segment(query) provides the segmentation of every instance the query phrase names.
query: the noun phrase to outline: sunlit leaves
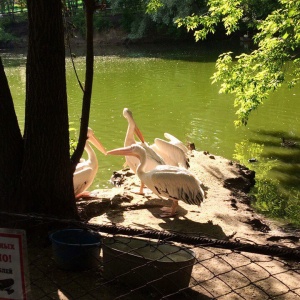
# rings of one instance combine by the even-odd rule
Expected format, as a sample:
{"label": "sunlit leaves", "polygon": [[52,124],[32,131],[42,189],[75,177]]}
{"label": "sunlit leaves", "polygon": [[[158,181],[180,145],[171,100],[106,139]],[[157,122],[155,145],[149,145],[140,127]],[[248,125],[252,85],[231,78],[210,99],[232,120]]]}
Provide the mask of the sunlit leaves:
{"label": "sunlit leaves", "polygon": [[285,78],[282,68],[286,60],[287,56],[285,50],[283,40],[277,38],[273,38],[268,40],[265,46],[259,49],[254,51],[250,54],[243,54],[236,57],[234,62],[230,52],[220,56],[216,63],[216,69],[217,69],[212,78],[214,83],[221,81],[220,93],[230,93],[235,94],[234,106],[239,108],[236,113],[238,116],[238,120],[234,123],[237,125],[246,125],[248,120],[249,114],[268,98],[269,92],[275,90],[281,85]]}
{"label": "sunlit leaves", "polygon": [[[252,22],[247,25],[256,26],[256,34],[253,38],[257,48],[249,54],[243,54],[234,58],[231,53],[226,53],[220,56],[216,63],[216,71],[212,78],[213,83],[220,83],[220,93],[230,93],[235,95],[234,105],[238,108],[236,113],[238,118],[235,122],[237,126],[247,124],[250,113],[254,110],[268,98],[270,92],[278,89],[285,80],[291,88],[300,80],[300,61],[299,57],[300,39],[300,1],[288,0],[281,0],[273,2],[264,0],[260,2],[262,6],[260,17],[266,13],[265,6],[274,10],[262,19],[255,20],[255,12],[257,12],[257,2],[246,0],[207,0],[207,9],[203,10],[201,14],[191,14],[190,16],[179,18],[175,21],[178,27],[184,26],[189,31],[193,31],[196,41],[205,39],[209,33],[215,33],[216,29],[219,24],[223,24],[227,34],[231,34],[238,29],[244,14],[251,15],[251,7],[256,7],[256,11],[252,10]],[[161,3],[165,0],[157,1]]]}
{"label": "sunlit leaves", "polygon": [[147,4],[147,8],[146,12],[149,13],[155,13],[159,8],[163,6],[163,4],[161,0],[152,0]]}
{"label": "sunlit leaves", "polygon": [[196,41],[206,38],[208,33],[214,33],[218,24],[218,23],[222,22],[226,30],[226,34],[230,34],[238,29],[238,22],[241,18],[243,14],[243,11],[240,5],[241,1],[233,0],[210,0],[207,5],[209,9],[201,15],[194,15],[183,18],[180,18],[175,21],[178,27],[185,26],[188,31],[195,30],[194,34]]}
{"label": "sunlit leaves", "polygon": [[[295,8],[290,1],[281,1],[288,3],[289,9],[284,7],[275,11],[259,24],[258,29],[260,30],[254,39],[258,45],[258,49],[253,51],[249,54],[245,54],[235,57],[235,61],[229,54],[224,54],[219,57],[216,64],[216,71],[212,78],[214,83],[219,82],[221,83],[220,93],[231,93],[235,95],[234,105],[239,108],[237,109],[238,120],[234,122],[237,126],[247,124],[250,113],[268,98],[270,92],[276,90],[285,81],[287,77],[292,78],[289,82],[289,86],[293,86],[299,81],[300,69],[299,59],[294,59],[292,52],[300,46],[299,40],[300,24],[300,13],[295,14]],[[287,62],[293,62],[288,65]],[[291,19],[290,15],[294,16]]]}
{"label": "sunlit leaves", "polygon": [[[250,166],[249,160],[250,158],[254,158],[258,160],[258,161],[262,161],[260,159],[264,149],[264,145],[249,142],[248,140],[244,140],[240,142],[235,144],[235,148],[234,152],[233,157],[236,160],[240,163],[252,169],[256,166],[258,165],[256,164],[251,164]],[[274,166],[269,164],[269,168],[264,168],[266,173],[267,172]]]}

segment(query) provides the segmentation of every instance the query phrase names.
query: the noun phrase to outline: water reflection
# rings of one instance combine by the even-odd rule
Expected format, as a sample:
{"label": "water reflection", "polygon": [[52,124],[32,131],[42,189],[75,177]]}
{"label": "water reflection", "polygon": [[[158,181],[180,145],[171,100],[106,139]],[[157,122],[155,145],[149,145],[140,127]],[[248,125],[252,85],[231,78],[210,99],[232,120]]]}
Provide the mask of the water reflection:
{"label": "water reflection", "polygon": [[[290,170],[291,171],[286,173],[291,175],[285,184],[275,177],[270,176],[271,171],[280,170],[282,171],[282,164],[278,156],[270,159],[264,155],[264,145],[248,141],[250,140],[245,140],[239,143],[236,143],[233,157],[235,159],[256,172],[255,185],[251,192],[255,197],[253,205],[256,209],[266,215],[277,218],[286,220],[288,222],[292,222],[300,226],[299,190],[290,187],[299,185],[299,178],[293,176],[295,174],[299,174],[299,166],[295,168],[296,173]],[[292,184],[293,179],[295,180],[294,185]]]}

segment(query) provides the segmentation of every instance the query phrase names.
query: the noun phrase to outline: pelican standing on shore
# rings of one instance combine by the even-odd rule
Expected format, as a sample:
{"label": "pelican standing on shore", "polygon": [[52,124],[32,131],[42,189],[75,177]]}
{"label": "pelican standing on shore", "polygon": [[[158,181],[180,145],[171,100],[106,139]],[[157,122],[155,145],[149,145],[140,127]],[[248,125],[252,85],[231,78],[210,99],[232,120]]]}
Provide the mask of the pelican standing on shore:
{"label": "pelican standing on shore", "polygon": [[84,150],[88,153],[88,157],[86,160],[82,160],[77,164],[76,169],[73,176],[73,182],[74,188],[75,198],[85,197],[89,197],[90,193],[86,190],[91,186],[98,170],[98,162],[97,157],[94,151],[89,143],[91,143],[101,152],[106,156],[106,151],[102,144],[96,137],[92,129],[88,128],[87,138]]}
{"label": "pelican standing on shore", "polygon": [[188,204],[201,206],[200,205],[206,196],[202,188],[203,185],[199,179],[186,169],[168,165],[159,165],[149,171],[145,171],[146,159],[146,152],[143,147],[137,144],[133,144],[133,145],[108,151],[107,154],[112,155],[118,155],[133,156],[139,159],[139,163],[136,172],[141,181],[145,183],[150,190],[160,198],[166,198],[172,200],[173,202],[171,207],[164,207],[161,209],[165,212],[160,216],[165,217],[170,217],[175,216],[179,200],[183,201]]}

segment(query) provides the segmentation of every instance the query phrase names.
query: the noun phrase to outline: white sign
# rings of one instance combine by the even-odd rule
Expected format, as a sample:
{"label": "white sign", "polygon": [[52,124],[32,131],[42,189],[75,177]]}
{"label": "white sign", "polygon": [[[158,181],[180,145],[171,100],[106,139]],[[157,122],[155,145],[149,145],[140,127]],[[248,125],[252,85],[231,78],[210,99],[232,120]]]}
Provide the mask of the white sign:
{"label": "white sign", "polygon": [[13,299],[20,299],[24,300],[28,299],[28,285],[29,281],[27,265],[27,253],[26,236],[25,231],[16,229],[6,229],[0,228],[0,300]]}

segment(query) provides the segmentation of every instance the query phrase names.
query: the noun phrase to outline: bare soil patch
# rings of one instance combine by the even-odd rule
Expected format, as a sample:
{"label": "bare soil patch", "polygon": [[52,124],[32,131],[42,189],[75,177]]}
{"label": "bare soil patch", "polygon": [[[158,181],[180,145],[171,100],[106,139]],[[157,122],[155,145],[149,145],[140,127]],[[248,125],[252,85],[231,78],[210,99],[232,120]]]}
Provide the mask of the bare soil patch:
{"label": "bare soil patch", "polygon": [[213,155],[205,151],[199,151],[193,150],[190,154],[190,169],[203,183],[206,189],[207,197],[200,207],[179,202],[180,206],[176,218],[160,218],[160,208],[167,205],[171,205],[171,201],[160,199],[150,191],[141,196],[133,192],[139,188],[140,181],[137,176],[127,169],[116,172],[112,178],[119,187],[112,187],[112,189],[94,191],[95,199],[87,201],[79,201],[78,205],[81,215],[91,223],[102,224],[109,223],[141,229],[150,228],[159,230],[201,234],[205,236],[218,239],[231,240],[242,239],[265,245],[270,244],[282,245],[292,247],[299,247],[299,235],[284,232],[278,223],[267,219],[254,211],[250,205],[253,199],[249,194],[250,189],[255,183],[255,173],[242,165],[219,156]]}

